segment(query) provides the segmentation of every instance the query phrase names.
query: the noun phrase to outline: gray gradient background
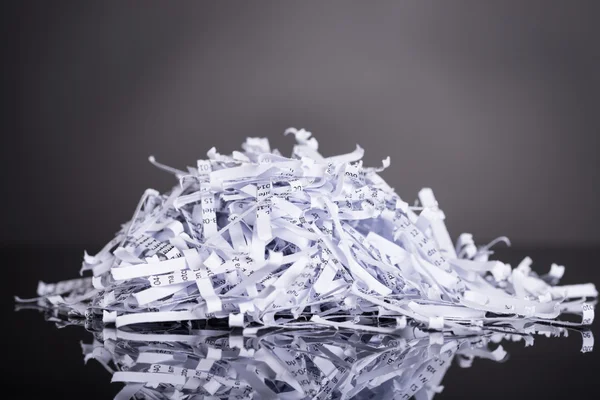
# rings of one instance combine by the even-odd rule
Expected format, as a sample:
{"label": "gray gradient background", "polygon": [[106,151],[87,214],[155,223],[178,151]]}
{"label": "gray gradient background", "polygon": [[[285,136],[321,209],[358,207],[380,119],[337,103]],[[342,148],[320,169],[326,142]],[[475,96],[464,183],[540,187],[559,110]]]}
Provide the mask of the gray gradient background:
{"label": "gray gradient background", "polygon": [[600,87],[600,2],[495,1],[309,2],[207,2],[169,4],[152,2],[24,2],[2,5],[5,101],[2,122],[3,221],[2,244],[63,244],[96,251],[131,215],[143,190],[150,186],[162,191],[174,184],[174,178],[148,164],[147,157],[153,153],[159,161],[178,167],[195,164],[214,145],[221,152],[235,151],[247,136],[266,136],[287,155],[294,140],[281,134],[289,126],[312,130],[326,156],[352,151],[357,143],[366,148],[366,163],[377,166],[389,154],[393,164],[383,175],[405,200],[413,201],[422,186],[432,186],[445,213],[453,238],[463,231],[472,232],[479,243],[507,234],[516,246],[600,244],[598,194],[600,116],[598,110]]}

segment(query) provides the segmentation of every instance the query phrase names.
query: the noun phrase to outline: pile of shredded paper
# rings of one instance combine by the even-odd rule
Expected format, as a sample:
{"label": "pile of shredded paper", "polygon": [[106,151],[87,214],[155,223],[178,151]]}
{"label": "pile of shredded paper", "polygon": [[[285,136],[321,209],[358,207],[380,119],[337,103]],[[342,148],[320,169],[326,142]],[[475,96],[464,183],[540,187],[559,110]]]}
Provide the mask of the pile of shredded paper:
{"label": "pile of shredded paper", "polygon": [[40,282],[36,301],[67,310],[73,315],[102,314],[104,323],[113,323],[118,327],[143,323],[223,319],[232,327],[251,329],[258,327],[333,327],[366,330],[381,334],[404,328],[408,322],[427,329],[463,334],[522,319],[529,322],[557,322],[562,314],[581,315],[581,322],[560,322],[564,325],[590,325],[594,316],[594,305],[585,301],[598,295],[594,284],[557,286],[565,267],[553,264],[547,274],[539,275],[530,268],[531,259],[526,258],[516,267],[491,258],[491,245],[508,239],[501,238],[485,246],[476,247],[471,234],[461,234],[454,245],[444,224],[445,217],[430,189],[422,189],[414,206],[407,204],[378,174],[390,164],[387,158],[380,169],[362,166],[363,149],[358,147],[351,153],[326,158],[318,153],[318,143],[308,131],[289,128],[286,132],[294,135],[297,141],[290,158],[271,148],[267,139],[248,137],[241,150],[225,156],[212,149],[196,165],[184,171],[161,165],[151,157],[150,162],[174,174],[180,182],[166,194],[146,190],[131,219],[99,253],[85,256],[81,273],[94,276],[51,284]]}

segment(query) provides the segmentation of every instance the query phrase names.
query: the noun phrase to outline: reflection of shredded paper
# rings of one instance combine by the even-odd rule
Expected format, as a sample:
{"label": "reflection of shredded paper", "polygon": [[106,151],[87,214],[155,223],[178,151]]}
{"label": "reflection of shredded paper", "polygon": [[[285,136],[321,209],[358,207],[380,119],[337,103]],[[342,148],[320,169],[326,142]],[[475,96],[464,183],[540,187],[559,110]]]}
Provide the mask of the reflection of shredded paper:
{"label": "reflection of shredded paper", "polygon": [[[558,337],[568,335],[568,328],[519,320],[497,323],[474,332],[465,331],[459,334],[420,329],[414,321],[392,333],[372,333],[349,328],[266,328],[259,330],[229,329],[227,325],[180,323],[140,325],[121,329],[107,326],[98,319],[65,320],[53,308],[50,317],[59,324],[83,324],[96,335],[94,343],[82,345],[85,360],[96,359],[112,374],[112,382],[124,382],[124,386],[114,399],[123,400],[132,398],[157,399],[380,399],[429,399],[443,390],[442,379],[452,363],[464,368],[472,366],[475,357],[501,362],[508,358],[500,342],[506,340],[513,342],[522,340],[527,347],[533,344],[535,334]],[[589,351],[593,345],[591,331],[583,331],[583,351]],[[394,322],[376,324],[378,328],[395,327]]]}
{"label": "reflection of shredded paper", "polygon": [[[243,144],[244,151],[222,156],[211,148],[206,159],[182,172],[151,160],[155,165],[175,174],[180,183],[165,195],[147,189],[130,220],[96,256],[85,254],[82,271],[93,276],[54,284],[39,283],[37,302],[69,310],[73,315],[102,314],[105,322],[121,327],[134,324],[226,318],[230,327],[300,327],[331,326],[339,328],[358,327],[378,333],[388,333],[406,326],[407,320],[434,330],[452,330],[456,335],[476,332],[485,327],[517,320],[552,321],[564,313],[581,314],[584,326],[592,323],[595,308],[584,300],[598,296],[594,284],[556,286],[565,268],[554,264],[548,273],[540,276],[531,269],[529,257],[515,267],[490,258],[492,244],[476,247],[470,234],[461,234],[454,246],[444,225],[445,218],[430,188],[419,191],[419,206],[408,206],[378,174],[390,164],[387,158],[380,169],[363,167],[361,147],[348,154],[325,158],[318,153],[318,142],[305,130],[288,129],[297,139],[291,159],[283,156],[264,139],[250,138]],[[394,326],[374,326],[374,319],[394,320]]]}

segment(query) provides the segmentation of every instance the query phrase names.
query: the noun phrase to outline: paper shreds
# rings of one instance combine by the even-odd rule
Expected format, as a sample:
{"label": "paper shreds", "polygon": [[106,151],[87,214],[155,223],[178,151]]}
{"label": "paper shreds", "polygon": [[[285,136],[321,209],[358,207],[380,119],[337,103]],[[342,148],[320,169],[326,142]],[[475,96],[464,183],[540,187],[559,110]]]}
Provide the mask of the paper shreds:
{"label": "paper shreds", "polygon": [[[471,367],[476,357],[503,363],[508,354],[500,343],[522,341],[526,347],[534,344],[534,335],[553,337],[567,337],[569,332],[567,328],[519,320],[483,328],[475,333],[457,334],[419,329],[414,321],[399,330],[391,321],[377,325],[380,329],[393,328],[393,333],[372,333],[349,328],[301,328],[233,329],[197,323],[146,324],[122,329],[107,326],[98,319],[67,319],[54,308],[47,318],[60,326],[72,324],[83,325],[95,335],[94,343],[82,345],[85,361],[93,359],[102,364],[112,375],[112,382],[121,382],[125,385],[116,396],[115,400],[138,399],[171,399],[189,400],[212,399],[382,399],[431,399],[443,390],[442,379],[452,364],[465,368]],[[592,351],[593,339],[591,331],[582,331],[583,343],[582,352]]]}
{"label": "paper shreds", "polygon": [[[598,296],[594,284],[556,286],[565,269],[553,264],[547,274],[539,275],[532,270],[529,257],[515,267],[490,258],[492,244],[477,247],[470,234],[461,234],[454,245],[444,225],[445,216],[429,188],[419,191],[419,205],[409,207],[378,174],[390,164],[387,158],[379,169],[362,166],[363,149],[358,146],[352,153],[330,157],[319,155],[317,142],[306,130],[287,129],[297,140],[290,159],[271,149],[267,139],[248,138],[240,150],[224,156],[212,148],[196,166],[183,171],[165,166],[150,158],[155,165],[174,174],[180,183],[164,195],[149,189],[144,193],[131,219],[97,255],[85,255],[81,272],[93,276],[54,284],[39,283],[37,301],[81,315],[102,314],[105,323],[114,323],[117,328],[140,323],[224,319],[230,327],[306,327],[327,326],[387,332],[402,328],[408,320],[424,328],[465,333],[513,320],[554,321],[564,313],[581,315],[581,322],[564,322],[563,325],[591,325],[595,307],[584,300]],[[379,327],[375,322],[383,319],[395,321],[395,326]]]}

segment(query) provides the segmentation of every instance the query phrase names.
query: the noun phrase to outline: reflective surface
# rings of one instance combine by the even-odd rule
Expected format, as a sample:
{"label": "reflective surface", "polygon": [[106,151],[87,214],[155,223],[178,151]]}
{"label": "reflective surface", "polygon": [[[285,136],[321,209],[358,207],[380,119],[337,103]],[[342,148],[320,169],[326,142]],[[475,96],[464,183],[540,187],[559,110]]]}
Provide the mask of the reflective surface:
{"label": "reflective surface", "polygon": [[[270,398],[300,398],[321,393],[322,398],[339,397],[342,392],[357,398],[405,398],[415,393],[424,398],[443,389],[435,398],[521,398],[545,396],[589,397],[599,388],[595,374],[598,364],[598,352],[581,354],[582,345],[590,346],[590,334],[546,325],[502,326],[468,335],[455,336],[450,333],[429,333],[410,327],[391,335],[344,330],[260,330],[254,335],[241,336],[243,332],[220,329],[219,323],[162,325],[118,331],[95,320],[73,320],[53,312],[43,315],[27,310],[14,313],[12,301],[4,311],[9,323],[5,343],[9,359],[3,365],[3,376],[8,376],[25,397],[48,395],[70,398],[113,398],[123,387],[123,383],[111,383],[110,370],[114,381],[131,382],[125,389],[150,398],[178,398],[179,394],[212,394],[221,398]],[[4,292],[10,294],[33,293],[38,279],[57,280],[70,275],[80,258],[79,252],[48,250],[4,249],[6,278]],[[597,283],[598,272],[591,267],[597,253],[595,249],[527,251],[537,263],[559,262],[568,266],[563,283],[586,281]],[[499,255],[509,261],[521,259],[522,252],[509,250]],[[143,387],[134,381],[157,382]],[[83,359],[95,358],[84,366]]]}

